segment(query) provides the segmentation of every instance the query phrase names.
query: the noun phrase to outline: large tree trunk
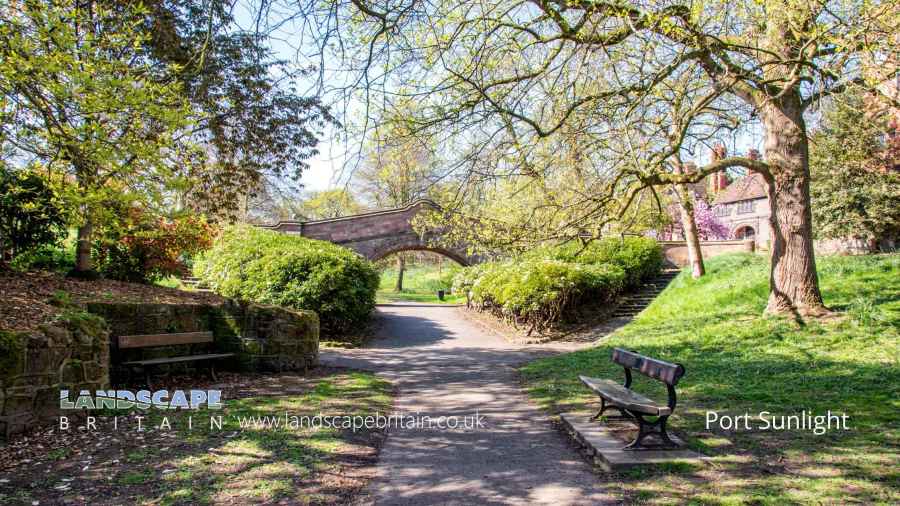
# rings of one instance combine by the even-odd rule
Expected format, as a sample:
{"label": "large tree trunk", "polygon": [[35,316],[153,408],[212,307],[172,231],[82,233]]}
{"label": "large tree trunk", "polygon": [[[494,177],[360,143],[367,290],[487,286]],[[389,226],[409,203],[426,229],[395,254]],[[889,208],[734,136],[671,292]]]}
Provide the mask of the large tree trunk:
{"label": "large tree trunk", "polygon": [[398,272],[396,284],[395,289],[396,292],[402,292],[403,288],[403,279],[405,268],[405,259],[402,253],[399,253],[397,259],[397,264]]}
{"label": "large tree trunk", "polygon": [[[67,276],[86,279],[95,279],[99,277],[93,269],[91,254],[91,245],[94,223],[91,206],[84,203],[81,209],[83,221],[77,232],[76,255],[74,268]],[[88,163],[84,162],[82,157],[77,156],[78,148],[67,151],[75,168],[75,177],[83,194],[87,188],[95,187],[92,179],[95,175]]]}
{"label": "large tree trunk", "polygon": [[78,228],[78,232],[76,250],[75,274],[92,272],[93,268],[91,256],[91,241],[93,230],[93,224],[88,216],[83,225]]}
{"label": "large tree trunk", "polygon": [[766,175],[771,214],[770,219],[772,237],[771,250],[770,293],[766,313],[792,313],[800,315],[820,315],[827,312],[819,289],[812,237],[812,222],[809,187],[810,179],[807,136],[799,99],[795,94],[776,101],[771,101],[760,108],[765,131],[765,160],[771,167],[771,174]]}

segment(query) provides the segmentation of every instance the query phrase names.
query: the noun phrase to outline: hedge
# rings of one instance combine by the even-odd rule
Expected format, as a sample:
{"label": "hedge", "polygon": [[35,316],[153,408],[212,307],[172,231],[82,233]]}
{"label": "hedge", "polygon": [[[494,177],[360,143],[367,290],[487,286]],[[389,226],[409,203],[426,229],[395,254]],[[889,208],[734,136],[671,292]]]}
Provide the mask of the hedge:
{"label": "hedge", "polygon": [[485,263],[464,269],[455,277],[453,292],[469,294],[469,307],[487,311],[517,326],[524,323],[528,328],[528,332],[541,331],[573,315],[575,310],[584,303],[611,301],[626,289],[636,288],[641,282],[659,275],[663,259],[661,247],[654,240],[647,238],[630,237],[623,239],[608,239],[591,243],[587,247],[571,244],[538,248],[511,260]]}
{"label": "hedge", "polygon": [[196,259],[193,270],[195,276],[204,281],[215,291],[225,296],[288,307],[313,310],[318,313],[323,334],[338,335],[350,331],[367,320],[375,304],[375,293],[379,283],[379,275],[374,265],[350,250],[330,243],[247,226],[232,226],[226,228],[214,242],[212,248]]}
{"label": "hedge", "polygon": [[629,236],[622,238],[610,238],[591,242],[585,247],[579,244],[571,243],[561,246],[543,248],[531,253],[569,262],[594,265],[599,264],[612,264],[620,267],[626,272],[625,288],[636,288],[641,282],[658,276],[663,264],[664,258],[662,250],[656,240],[646,237]]}

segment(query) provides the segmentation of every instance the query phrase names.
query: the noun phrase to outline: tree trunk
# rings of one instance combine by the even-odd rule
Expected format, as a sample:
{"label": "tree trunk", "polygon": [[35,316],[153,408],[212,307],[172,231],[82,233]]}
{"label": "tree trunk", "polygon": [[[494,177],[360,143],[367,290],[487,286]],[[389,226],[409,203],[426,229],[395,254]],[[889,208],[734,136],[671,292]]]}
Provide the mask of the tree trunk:
{"label": "tree trunk", "polygon": [[[699,240],[699,233],[694,214],[694,202],[692,193],[685,184],[680,184],[675,186],[676,196],[678,201],[683,232],[688,251],[689,262],[691,266],[692,277],[696,279],[705,274],[705,268],[702,256],[702,252]],[[678,173],[688,173],[692,171],[691,166],[683,166],[679,163],[675,168]]]}
{"label": "tree trunk", "polygon": [[704,275],[705,270],[699,238],[699,233],[693,211],[693,201],[684,185],[679,185],[679,206],[683,231],[687,247],[689,260],[691,267],[692,277],[696,279]]}
{"label": "tree trunk", "polygon": [[770,295],[766,309],[766,313],[792,313],[796,315],[821,315],[827,313],[819,288],[813,247],[811,206],[809,189],[810,179],[807,137],[799,97],[791,95],[776,101],[771,101],[760,108],[765,131],[765,151],[766,161],[771,167],[771,174],[766,175],[770,208],[771,252]]}
{"label": "tree trunk", "polygon": [[93,225],[91,219],[88,217],[83,225],[78,228],[78,234],[76,252],[75,273],[88,273],[93,271],[91,255],[91,239],[93,231]]}
{"label": "tree trunk", "polygon": [[403,288],[403,279],[405,268],[405,259],[402,253],[400,253],[397,260],[398,274],[395,289],[396,292],[402,292]]}

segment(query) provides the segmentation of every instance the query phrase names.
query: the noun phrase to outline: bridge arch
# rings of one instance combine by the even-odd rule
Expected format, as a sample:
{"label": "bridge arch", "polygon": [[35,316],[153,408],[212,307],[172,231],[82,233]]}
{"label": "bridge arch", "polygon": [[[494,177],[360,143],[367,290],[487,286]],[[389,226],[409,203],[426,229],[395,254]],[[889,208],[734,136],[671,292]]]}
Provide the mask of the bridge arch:
{"label": "bridge arch", "polygon": [[441,254],[465,266],[472,265],[478,262],[478,258],[465,253],[466,247],[452,248],[442,248],[431,245],[428,237],[422,237],[413,229],[412,220],[419,213],[441,209],[438,205],[430,200],[419,199],[403,207],[376,211],[330,219],[307,221],[282,221],[277,224],[263,227],[272,230],[335,243],[353,250],[370,260],[377,260],[397,252],[413,250],[426,250]]}
{"label": "bridge arch", "polygon": [[460,253],[449,249],[427,246],[415,243],[399,245],[375,252],[369,260],[376,261],[385,258],[393,254],[408,251],[426,251],[438,254],[450,259],[463,267],[471,265],[471,259]]}

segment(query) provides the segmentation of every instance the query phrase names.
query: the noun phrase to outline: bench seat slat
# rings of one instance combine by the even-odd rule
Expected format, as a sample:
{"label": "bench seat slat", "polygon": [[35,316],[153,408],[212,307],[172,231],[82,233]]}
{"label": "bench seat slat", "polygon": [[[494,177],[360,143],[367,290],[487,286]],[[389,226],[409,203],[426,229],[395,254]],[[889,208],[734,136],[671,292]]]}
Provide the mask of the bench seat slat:
{"label": "bench seat slat", "polygon": [[191,344],[210,343],[214,341],[213,333],[208,331],[201,332],[172,333],[164,334],[132,335],[123,335],[118,337],[118,345],[119,349],[140,348],[162,346],[185,344]]}
{"label": "bench seat slat", "polygon": [[582,376],[578,378],[589,388],[611,403],[636,412],[652,416],[661,416],[671,414],[671,409],[667,406],[658,404],[652,400],[637,393],[611,380]]}
{"label": "bench seat slat", "polygon": [[136,361],[125,362],[123,365],[157,365],[205,360],[217,359],[231,357],[235,355],[234,353],[225,353],[221,354],[194,355],[190,356],[168,357]]}

